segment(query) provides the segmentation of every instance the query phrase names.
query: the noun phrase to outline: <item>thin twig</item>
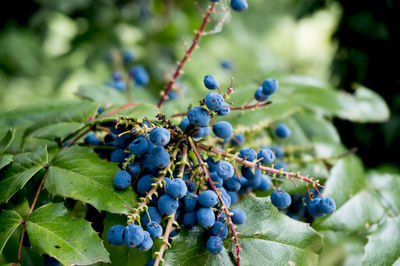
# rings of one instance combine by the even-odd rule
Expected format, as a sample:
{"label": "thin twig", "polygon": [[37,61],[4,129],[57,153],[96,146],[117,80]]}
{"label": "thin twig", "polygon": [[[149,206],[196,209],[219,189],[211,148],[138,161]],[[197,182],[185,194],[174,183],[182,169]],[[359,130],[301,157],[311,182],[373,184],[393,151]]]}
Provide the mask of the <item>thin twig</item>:
{"label": "thin twig", "polygon": [[190,57],[191,54],[198,45],[201,36],[203,35],[205,27],[208,22],[211,15],[214,11],[215,6],[217,2],[213,2],[208,10],[206,15],[205,15],[202,23],[199,30],[197,31],[194,39],[191,46],[190,47],[185,53],[184,57],[183,58],[178,65],[176,70],[172,78],[168,84],[161,97],[157,106],[159,108],[163,107],[162,106],[164,101],[168,99],[168,94],[172,88],[180,74],[184,71],[182,71],[184,65]]}
{"label": "thin twig", "polygon": [[170,245],[168,240],[171,232],[172,231],[172,227],[175,220],[174,217],[175,217],[175,213],[173,213],[173,214],[169,216],[169,219],[166,227],[165,232],[163,236],[163,243],[160,248],[160,250],[156,253],[158,253],[157,257],[155,261],[154,266],[158,266],[163,259],[163,255],[167,247],[168,246]]}

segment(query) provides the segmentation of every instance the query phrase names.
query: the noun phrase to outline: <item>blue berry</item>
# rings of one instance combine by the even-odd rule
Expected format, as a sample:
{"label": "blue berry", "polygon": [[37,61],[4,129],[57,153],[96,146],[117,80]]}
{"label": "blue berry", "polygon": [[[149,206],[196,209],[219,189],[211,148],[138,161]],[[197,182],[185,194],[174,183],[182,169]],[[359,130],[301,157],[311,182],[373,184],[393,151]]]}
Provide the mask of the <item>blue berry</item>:
{"label": "blue berry", "polygon": [[135,155],[138,156],[142,155],[148,152],[150,148],[151,147],[149,141],[142,137],[139,137],[137,138],[129,144],[128,148],[130,153]]}
{"label": "blue berry", "polygon": [[258,87],[255,93],[255,98],[256,100],[261,102],[265,101],[270,97],[267,95],[263,94],[263,89],[261,85],[260,87]]}
{"label": "blue berry", "polygon": [[[148,208],[147,212],[144,213],[141,219],[141,223],[144,225],[147,225],[150,221],[151,218],[152,223],[153,222],[160,223],[162,219],[162,217],[160,213],[156,207],[151,206],[151,207]],[[147,213],[148,211],[148,215]],[[150,215],[150,219],[149,218]]]}
{"label": "blue berry", "polygon": [[188,118],[190,123],[201,127],[205,127],[208,125],[210,118],[208,111],[205,108],[201,107],[193,107],[188,113]]}
{"label": "blue berry", "polygon": [[262,180],[261,176],[258,176],[258,177],[254,179],[248,180],[247,185],[247,186],[252,188],[256,188],[261,184]]}
{"label": "blue berry", "polygon": [[125,64],[132,62],[135,58],[135,55],[133,51],[129,50],[125,50],[124,52],[123,50],[123,60]]}
{"label": "blue berry", "polygon": [[234,176],[228,180],[225,180],[223,184],[226,189],[226,190],[231,191],[237,191],[239,190],[241,186],[239,178],[235,176]]}
{"label": "blue berry", "polygon": [[155,262],[155,259],[153,259],[149,260],[148,262],[146,262],[145,266],[154,266]]}
{"label": "blue berry", "polygon": [[112,245],[120,245],[124,243],[123,236],[125,228],[124,226],[120,225],[117,225],[113,226],[108,230],[107,235],[108,242]]}
{"label": "blue berry", "polygon": [[205,103],[208,109],[213,111],[217,111],[221,109],[224,103],[224,99],[223,96],[217,93],[213,92],[209,92],[206,96],[204,100]]}
{"label": "blue berry", "polygon": [[114,185],[116,189],[121,190],[128,188],[131,183],[131,176],[127,171],[121,170],[117,172],[114,177]]}
{"label": "blue berry", "polygon": [[198,224],[204,228],[209,229],[207,228],[211,228],[214,225],[215,221],[215,216],[213,210],[210,208],[200,208],[197,212],[196,216]]}
{"label": "blue berry", "polygon": [[232,177],[234,173],[234,169],[232,165],[228,162],[224,161],[220,161],[217,165],[216,172],[220,178],[224,179],[222,180],[227,180],[231,178]]}
{"label": "blue berry", "polygon": [[166,129],[162,127],[155,127],[157,128],[153,128],[150,133],[150,140],[154,145],[159,146],[164,146],[169,143],[170,139],[170,132]]}
{"label": "blue berry", "polygon": [[126,87],[126,83],[122,80],[117,80],[113,82],[111,83],[113,84],[110,84],[112,87],[119,91],[125,91]]}
{"label": "blue berry", "polygon": [[130,224],[125,227],[124,238],[124,240],[125,244],[129,247],[136,247],[140,245],[143,241],[145,236],[144,232],[140,226],[132,224]]}
{"label": "blue berry", "polygon": [[231,199],[229,195],[225,189],[223,188],[219,189],[221,190],[221,197],[223,201],[227,207],[230,207],[231,203]]}
{"label": "blue berry", "polygon": [[253,161],[257,158],[257,154],[256,151],[250,148],[242,148],[240,151],[238,156],[241,158],[245,159],[252,162]]}
{"label": "blue berry", "polygon": [[147,230],[152,238],[157,238],[161,236],[163,232],[163,230],[159,223],[152,221],[147,224]]}
{"label": "blue berry", "polygon": [[187,127],[188,127],[190,123],[188,118],[186,117],[182,119],[180,123],[180,129],[183,131],[185,131]]}
{"label": "blue berry", "polygon": [[129,144],[131,141],[131,135],[129,134],[125,134],[119,137],[117,137],[116,142],[116,146],[119,148],[125,149]]}
{"label": "blue berry", "polygon": [[195,210],[197,204],[197,200],[198,196],[193,193],[191,193],[189,192],[184,198],[184,208],[186,212],[191,212]]}
{"label": "blue berry", "polygon": [[223,139],[227,139],[231,137],[233,133],[233,129],[230,123],[226,121],[218,121],[220,122],[216,122],[213,126],[213,131],[216,136],[221,138]]}
{"label": "blue berry", "polygon": [[151,169],[157,169],[155,168],[161,169],[167,167],[170,162],[170,156],[168,152],[162,147],[156,147],[152,148],[148,156],[145,161],[147,166]]}
{"label": "blue berry", "polygon": [[169,215],[173,214],[177,210],[178,206],[178,201],[170,196],[166,194],[162,196],[161,196],[158,201],[157,206],[159,210],[162,214]]}
{"label": "blue berry", "polygon": [[281,123],[282,124],[279,124],[275,130],[276,135],[281,138],[286,138],[290,137],[291,133],[291,131],[285,124]]}
{"label": "blue berry", "polygon": [[140,164],[138,163],[130,163],[127,168],[128,171],[132,178],[135,179],[141,170],[140,168]]}
{"label": "blue berry", "polygon": [[129,73],[130,75],[134,80],[136,85],[143,86],[147,85],[147,84],[149,81],[149,76],[143,66],[139,65],[132,68]]}
{"label": "blue berry", "polygon": [[240,133],[233,135],[231,141],[231,143],[235,146],[241,146],[244,142],[245,141],[244,136]]}
{"label": "blue berry", "polygon": [[269,147],[274,153],[276,158],[278,158],[278,159],[283,157],[284,156],[284,152],[282,148],[278,145],[274,145]]}
{"label": "blue berry", "polygon": [[288,207],[291,203],[291,199],[290,195],[286,192],[280,189],[279,190],[275,190],[271,195],[271,201],[273,205],[279,209],[284,209]]}
{"label": "blue berry", "polygon": [[263,94],[269,96],[273,94],[278,88],[278,81],[270,78],[264,80],[262,86],[263,90]]}
{"label": "blue berry", "polygon": [[146,120],[141,123],[141,127],[145,127],[146,125],[147,128],[151,128],[151,124]]}
{"label": "blue berry", "polygon": [[168,100],[172,100],[178,98],[178,96],[179,96],[177,92],[173,90],[172,90],[168,92]]}
{"label": "blue berry", "polygon": [[242,175],[247,179],[249,180],[253,180],[257,178],[261,175],[261,170],[256,168],[248,167],[242,165],[241,170]]}
{"label": "blue berry", "polygon": [[170,181],[170,182],[166,184],[166,188],[167,192],[172,198],[177,198],[175,199],[181,198],[185,196],[187,192],[187,187],[185,183],[182,179],[177,178]]}
{"label": "blue berry", "polygon": [[278,163],[274,164],[274,169],[279,170],[286,171],[287,169],[286,164],[282,162],[276,162]]}
{"label": "blue berry", "polygon": [[275,156],[272,150],[265,148],[266,149],[261,149],[257,156],[258,159],[264,158],[261,161],[261,163],[266,164],[271,164],[275,160]]}
{"label": "blue berry", "polygon": [[232,222],[235,224],[243,224],[246,220],[246,215],[242,209],[238,208],[234,209],[231,210],[231,211],[233,214],[233,216],[231,216]]}
{"label": "blue berry", "polygon": [[204,78],[204,84],[206,88],[210,90],[214,90],[218,88],[219,88],[219,84],[217,80],[211,75],[206,75]]}
{"label": "blue berry", "polygon": [[110,160],[112,162],[123,163],[125,159],[126,158],[130,155],[127,153],[122,149],[116,149],[111,153]]}
{"label": "blue berry", "polygon": [[230,195],[231,199],[231,204],[234,204],[238,202],[239,201],[239,197],[237,192],[230,191],[226,192]]}
{"label": "blue berry", "polygon": [[215,172],[210,172],[210,177],[214,183],[217,188],[221,188],[224,182],[224,180],[218,176],[219,175]]}
{"label": "blue berry", "polygon": [[211,172],[215,172],[217,167],[217,163],[214,161],[213,157],[209,156],[206,160],[206,161],[208,165],[210,173]]}
{"label": "blue berry", "polygon": [[219,235],[223,240],[226,239],[226,238],[228,234],[228,230],[227,225],[220,221],[216,221],[213,226],[210,228],[209,233],[209,234],[213,236],[217,236]]}
{"label": "blue berry", "polygon": [[232,70],[233,69],[233,65],[231,61],[227,60],[223,60],[221,63],[221,67],[224,69],[228,70]]}
{"label": "blue berry", "polygon": [[144,235],[144,238],[141,244],[137,247],[139,250],[144,252],[145,251],[149,250],[153,245],[153,241],[151,237],[149,232],[145,231],[143,231]]}
{"label": "blue berry", "polygon": [[236,12],[240,12],[246,10],[248,8],[248,4],[246,0],[231,0],[230,4],[233,10],[238,11]]}
{"label": "blue berry", "polygon": [[321,198],[315,198],[309,202],[307,206],[307,210],[310,215],[315,218],[324,216],[324,213],[321,211],[320,206]]}
{"label": "blue berry", "polygon": [[319,209],[325,214],[329,214],[333,213],[336,209],[336,205],[333,199],[326,197],[327,198],[323,198],[319,204]]}
{"label": "blue berry", "polygon": [[258,190],[262,191],[266,191],[270,190],[271,186],[271,182],[269,177],[267,176],[262,176],[261,178],[261,182],[257,188]]}
{"label": "blue berry", "polygon": [[192,227],[197,224],[196,212],[192,211],[193,212],[188,212],[184,214],[183,219],[183,224],[187,227],[191,228]]}
{"label": "blue berry", "polygon": [[211,207],[215,206],[218,202],[218,197],[216,193],[214,191],[210,190],[205,190],[207,191],[202,192],[199,197],[199,200],[198,200],[201,205],[205,207]]}
{"label": "blue berry", "polygon": [[217,111],[217,115],[222,116],[226,116],[228,113],[229,115],[229,113],[231,109],[229,105],[225,104],[223,104],[223,106]]}
{"label": "blue berry", "polygon": [[45,254],[44,256],[43,254],[44,258],[44,265],[47,266],[57,266],[61,265],[60,261],[59,261],[56,259]]}
{"label": "blue berry", "polygon": [[102,141],[99,138],[98,139],[94,133],[90,133],[92,134],[87,135],[84,140],[85,144],[89,145],[93,145],[97,146],[98,145],[102,145]]}
{"label": "blue berry", "polygon": [[196,187],[196,183],[194,179],[194,177],[192,181],[190,180],[190,176],[187,174],[186,173],[183,177],[183,179],[188,189],[188,191],[193,192],[195,191]]}
{"label": "blue berry", "polygon": [[210,127],[201,127],[199,131],[198,132],[199,137],[202,138],[206,137],[210,134],[211,130]]}
{"label": "blue berry", "polygon": [[211,236],[208,240],[206,246],[209,252],[215,255],[219,254],[222,250],[223,246],[223,243],[221,237],[217,236]]}
{"label": "blue berry", "polygon": [[140,195],[144,195],[145,193],[150,191],[154,182],[152,179],[153,179],[153,176],[151,175],[146,175],[142,177],[141,177],[137,183],[137,190]]}

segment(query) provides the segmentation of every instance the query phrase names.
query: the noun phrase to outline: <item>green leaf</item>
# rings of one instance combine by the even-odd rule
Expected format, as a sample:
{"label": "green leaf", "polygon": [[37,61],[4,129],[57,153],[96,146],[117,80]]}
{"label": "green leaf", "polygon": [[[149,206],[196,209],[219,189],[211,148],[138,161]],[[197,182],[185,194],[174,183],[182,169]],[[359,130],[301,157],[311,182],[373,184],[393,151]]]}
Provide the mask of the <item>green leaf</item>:
{"label": "green leaf", "polygon": [[10,237],[18,227],[19,226],[21,221],[22,221],[22,217],[15,212],[16,211],[8,210],[2,210],[0,214],[0,254],[1,254],[4,247]]}
{"label": "green leaf", "polygon": [[45,187],[51,194],[75,199],[92,205],[99,210],[104,210],[115,213],[128,213],[128,209],[124,208],[124,205],[131,205],[136,202],[137,198],[131,187],[123,191],[118,191],[114,188],[113,181],[114,175],[119,169],[116,163],[107,162],[100,159],[90,148],[75,146],[63,150],[57,154],[49,164],[50,165],[47,180],[46,178]]}
{"label": "green leaf", "polygon": [[82,98],[94,101],[94,102],[105,105],[115,104],[116,105],[123,105],[127,100],[126,93],[125,93],[104,85],[98,85],[91,84],[87,85],[80,85],[76,94]]}
{"label": "green leaf", "polygon": [[[258,198],[249,196],[233,208],[241,208],[246,212],[247,219],[245,223],[236,227],[239,234],[239,242],[242,249],[240,255],[242,259],[241,261],[243,265],[285,265],[291,262],[297,265],[315,265],[318,261],[318,256],[316,253],[321,251],[322,243],[321,235],[313,229],[307,224],[296,221],[279,212],[271,203],[269,198]],[[172,241],[172,248],[167,251],[164,257],[166,260],[166,265],[234,265],[234,262],[225,247],[219,255],[215,256],[209,253],[206,249],[205,244],[207,239],[203,229],[195,227],[190,230],[183,229]],[[229,240],[225,240],[225,246],[230,247]]]}
{"label": "green leaf", "polygon": [[[94,124],[98,124],[98,123],[114,121],[122,117],[129,119],[138,119],[138,120],[142,119],[146,117],[150,119],[154,119],[157,114],[159,113],[159,109],[154,105],[146,103],[142,103],[144,104],[139,104],[134,107],[130,108],[126,108],[119,111],[111,115],[107,116],[102,116],[98,118],[93,121]],[[103,113],[107,114],[107,110]]]}
{"label": "green leaf", "polygon": [[56,139],[63,141],[66,137],[82,128],[84,125],[84,123],[78,122],[62,122],[60,123],[52,124],[47,126],[41,127],[37,129],[30,133],[30,137],[34,138],[45,139],[55,140]]}
{"label": "green leaf", "polygon": [[344,204],[348,200],[364,187],[366,183],[366,179],[363,171],[363,167],[361,162],[359,158],[354,155],[349,155],[345,157],[337,161],[337,162],[332,169],[329,177],[325,185],[324,196],[328,196],[334,199],[337,207],[338,208]]}
{"label": "green leaf", "polygon": [[399,265],[400,261],[400,221],[400,217],[393,218],[387,218],[383,223],[378,226],[377,230],[368,236],[368,242],[365,247],[365,251],[363,259],[363,265],[369,265],[373,266],[378,265]]}
{"label": "green leaf", "polygon": [[13,161],[13,155],[8,154],[0,156],[0,170],[9,164]]}
{"label": "green leaf", "polygon": [[49,204],[41,207],[35,210],[26,224],[27,231],[31,245],[42,254],[47,254],[55,258],[64,264],[91,264],[100,261],[109,262],[109,258],[108,253],[105,249],[101,240],[98,235],[93,229],[88,221],[80,218],[74,218],[67,210],[61,202],[56,204]]}
{"label": "green leaf", "polygon": [[392,174],[387,173],[383,173],[375,171],[369,172],[367,177],[370,183],[376,190],[379,195],[380,201],[384,207],[391,210],[393,214],[398,215],[400,214],[400,199],[399,195],[400,187],[400,176]]}
{"label": "green leaf", "polygon": [[5,135],[0,141],[0,154],[2,154],[9,146],[14,138],[15,134],[15,129],[8,129]]}
{"label": "green leaf", "polygon": [[380,198],[376,191],[370,190],[365,190],[358,193],[339,208],[336,212],[331,215],[327,216],[327,219],[323,221],[319,228],[334,230],[351,231],[349,232],[365,229],[369,227],[373,224],[377,222],[382,218],[385,213],[385,210],[380,202]]}
{"label": "green leaf", "polygon": [[12,165],[5,170],[0,181],[0,203],[7,203],[10,198],[30,180],[35,174],[39,172],[48,161],[47,147],[38,147],[35,151],[28,153],[24,153],[14,156]]}
{"label": "green leaf", "polygon": [[118,246],[114,246],[108,243],[107,237],[107,233],[110,227],[114,226],[119,224],[125,226],[127,222],[127,217],[124,215],[118,215],[107,213],[106,219],[104,221],[104,228],[102,236],[104,243],[106,248],[110,254],[110,258],[112,265],[144,265],[147,261],[151,259],[152,253],[156,251],[154,245],[153,248],[146,252],[139,251],[137,248],[130,248],[125,245]]}

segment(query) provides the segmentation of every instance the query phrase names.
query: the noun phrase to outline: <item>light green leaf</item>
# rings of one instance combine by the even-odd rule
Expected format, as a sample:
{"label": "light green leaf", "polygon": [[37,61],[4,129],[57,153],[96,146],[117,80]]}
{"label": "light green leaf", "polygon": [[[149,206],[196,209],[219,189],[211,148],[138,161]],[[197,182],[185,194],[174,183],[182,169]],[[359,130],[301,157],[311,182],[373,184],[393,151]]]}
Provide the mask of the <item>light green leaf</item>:
{"label": "light green leaf", "polygon": [[101,240],[88,221],[80,218],[74,218],[63,205],[63,203],[49,204],[35,210],[26,224],[27,231],[32,247],[42,254],[47,254],[57,259],[62,263],[67,265],[74,264],[91,264],[100,261],[109,262],[109,258],[108,253],[104,247]]}
{"label": "light green leaf", "polygon": [[329,177],[325,185],[324,196],[328,196],[334,199],[338,209],[342,205],[359,191],[365,187],[366,181],[364,173],[362,164],[359,158],[354,155],[349,155],[345,157],[337,161],[337,162],[332,169]]}
{"label": "light green leaf", "polygon": [[8,129],[5,135],[0,141],[0,154],[2,154],[9,146],[14,138],[15,134],[15,129]]}
{"label": "light green leaf", "polygon": [[18,227],[19,226],[21,221],[22,221],[22,217],[15,212],[16,211],[8,210],[2,210],[0,214],[0,254],[1,254],[4,247],[10,237]]}
{"label": "light green leaf", "polygon": [[333,230],[354,231],[366,229],[374,223],[378,222],[382,218],[385,213],[385,211],[380,201],[379,196],[376,191],[370,190],[365,190],[358,193],[343,205],[333,214],[328,216],[322,223],[319,227],[321,228]]}
{"label": "light green leaf", "polygon": [[13,155],[8,154],[0,156],[0,170],[9,164],[13,161]]}
{"label": "light green leaf", "polygon": [[400,187],[400,176],[392,174],[376,172],[377,171],[373,171],[368,174],[367,179],[368,177],[369,182],[376,190],[379,195],[380,201],[384,207],[392,211],[393,214],[398,215],[400,214],[400,199],[399,195]]}
{"label": "light green leaf", "polygon": [[47,147],[38,147],[35,151],[28,153],[24,153],[14,156],[12,165],[6,169],[0,181],[0,203],[7,203],[10,198],[30,180],[36,173],[40,171],[47,162],[48,158],[47,151]]}
{"label": "light green leaf", "polygon": [[44,139],[49,139],[54,140],[58,139],[62,141],[63,140],[68,136],[73,133],[77,131],[83,127],[85,123],[79,122],[59,122],[61,123],[57,123],[42,127],[37,129],[31,133],[30,132],[30,137]]}
{"label": "light green leaf", "polygon": [[[99,124],[98,123],[114,121],[122,117],[130,119],[138,119],[138,120],[142,119],[146,117],[150,119],[154,119],[157,114],[159,113],[159,109],[154,105],[145,103],[141,104],[139,104],[134,107],[128,108],[123,109],[111,115],[107,116],[102,116],[92,122],[95,124]],[[107,110],[103,113],[107,114]]]}
{"label": "light green leaf", "polygon": [[87,85],[80,85],[76,94],[82,98],[85,99],[91,100],[97,103],[105,105],[115,104],[116,105],[122,105],[127,102],[127,97],[125,92],[122,92],[110,87],[103,85],[97,85],[91,84]]}
{"label": "light green leaf", "polygon": [[380,265],[399,265],[400,263],[400,221],[400,217],[393,218],[387,218],[383,223],[378,226],[377,230],[368,236],[368,242],[365,247],[365,251],[363,259],[363,265],[369,265],[373,266]]}
{"label": "light green leaf", "polygon": [[115,213],[128,213],[128,210],[123,205],[131,205],[137,201],[136,197],[131,186],[123,191],[118,191],[114,188],[113,179],[116,172],[120,170],[115,163],[107,162],[100,159],[90,148],[73,146],[58,153],[49,164],[50,164],[48,175],[45,183],[45,187],[51,194],[75,199],[92,205],[99,210],[104,210]]}

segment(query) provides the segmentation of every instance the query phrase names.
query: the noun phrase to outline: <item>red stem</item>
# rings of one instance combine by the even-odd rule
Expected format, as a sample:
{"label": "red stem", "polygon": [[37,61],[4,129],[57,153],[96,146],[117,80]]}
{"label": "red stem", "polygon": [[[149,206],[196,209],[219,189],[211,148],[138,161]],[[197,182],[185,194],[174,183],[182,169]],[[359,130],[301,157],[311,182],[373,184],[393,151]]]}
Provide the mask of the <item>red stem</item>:
{"label": "red stem", "polygon": [[224,211],[228,220],[229,225],[233,236],[235,241],[236,249],[236,255],[237,265],[240,266],[240,248],[235,228],[231,219],[231,217],[229,214],[229,209],[224,202],[220,192],[219,192],[210,176],[207,168],[206,168],[204,163],[195,145],[191,140],[190,143],[197,159],[203,171],[207,178],[207,180],[212,189],[218,196],[218,197],[224,208]]}
{"label": "red stem", "polygon": [[163,103],[167,98],[168,100],[168,94],[172,88],[180,74],[182,73],[182,69],[187,60],[189,59],[191,54],[193,51],[197,46],[201,36],[204,32],[205,27],[211,15],[214,11],[214,8],[217,2],[213,2],[208,10],[207,14],[204,17],[203,21],[199,30],[198,30],[190,48],[186,51],[184,56],[182,60],[180,62],[171,80],[168,84],[161,97],[157,106],[159,108],[161,108]]}
{"label": "red stem", "polygon": [[170,218],[166,227],[165,234],[164,232],[163,239],[163,244],[162,244],[158,253],[158,255],[154,263],[154,266],[158,266],[159,265],[164,253],[166,248],[168,245],[168,240],[170,233],[171,233],[175,215],[175,213],[173,213],[170,217]]}

